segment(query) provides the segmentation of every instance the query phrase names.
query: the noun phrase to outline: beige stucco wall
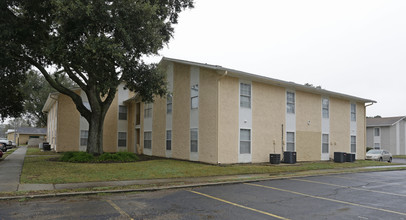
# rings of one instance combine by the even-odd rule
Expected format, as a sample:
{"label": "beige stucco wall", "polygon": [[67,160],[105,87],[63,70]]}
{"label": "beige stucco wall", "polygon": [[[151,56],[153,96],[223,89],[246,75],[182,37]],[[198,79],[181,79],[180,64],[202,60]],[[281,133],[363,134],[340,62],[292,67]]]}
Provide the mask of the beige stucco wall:
{"label": "beige stucco wall", "polygon": [[357,103],[356,114],[357,112],[357,137],[357,141],[356,158],[359,159],[365,159],[366,151],[366,108],[364,104],[362,103]]}
{"label": "beige stucco wall", "polygon": [[173,97],[172,130],[172,157],[175,158],[188,160],[190,152],[190,105],[191,107],[190,98],[190,66],[176,63],[174,63],[174,80]]}
{"label": "beige stucco wall", "polygon": [[296,143],[297,161],[304,161],[321,160],[321,120],[322,116],[321,111],[321,96],[316,94],[307,93],[299,91],[296,91]]}
{"label": "beige stucco wall", "polygon": [[330,158],[334,158],[334,152],[350,152],[350,101],[334,98],[330,98]]}
{"label": "beige stucco wall", "polygon": [[[66,96],[67,95],[60,94],[58,98],[58,102],[57,121],[56,147],[55,151],[59,152],[74,151],[79,151],[79,139],[80,115],[76,108],[75,104],[73,102],[70,97]],[[81,94],[77,91],[74,91],[78,94]]]}
{"label": "beige stucco wall", "polygon": [[14,140],[14,134],[16,133],[12,132],[10,133],[8,133],[7,136],[7,140],[15,141],[17,145],[17,140]]}
{"label": "beige stucco wall", "polygon": [[152,135],[152,140],[153,138],[152,147],[152,155],[156,156],[165,157],[166,151],[166,98],[157,97],[156,96],[153,104],[153,108]]}
{"label": "beige stucco wall", "polygon": [[[127,137],[127,146],[128,152],[136,153],[135,146],[135,102],[131,102],[127,104],[128,115],[127,120],[128,120]],[[132,97],[131,95],[130,97]]]}
{"label": "beige stucco wall", "polygon": [[219,80],[219,99],[218,104],[219,108],[218,131],[218,162],[223,164],[230,163],[238,163],[239,129],[239,120],[238,122],[239,114],[239,78],[225,76]]}
{"label": "beige stucco wall", "polygon": [[218,111],[217,106],[218,100],[217,91],[218,87],[217,84],[217,80],[220,76],[213,70],[206,69],[204,68],[200,68],[199,91],[199,157],[199,161],[210,163],[217,163],[218,159],[217,140],[218,131],[217,126],[217,117]]}
{"label": "beige stucco wall", "polygon": [[[22,144],[24,145],[28,143],[29,137],[31,135],[25,134],[18,134],[17,137],[17,143]],[[39,136],[37,135],[36,135],[34,136]]]}
{"label": "beige stucco wall", "polygon": [[282,127],[285,123],[285,89],[281,87],[278,87],[256,82],[252,82],[252,160],[254,163],[263,162],[269,162],[269,155],[274,153],[281,154],[282,150]]}

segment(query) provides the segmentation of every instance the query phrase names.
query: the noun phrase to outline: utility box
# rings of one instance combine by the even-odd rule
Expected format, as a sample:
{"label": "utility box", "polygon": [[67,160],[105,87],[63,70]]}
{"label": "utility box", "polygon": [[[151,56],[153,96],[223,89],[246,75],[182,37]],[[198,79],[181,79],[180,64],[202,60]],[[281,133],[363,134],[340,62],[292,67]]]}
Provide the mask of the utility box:
{"label": "utility box", "polygon": [[284,158],[283,162],[286,163],[291,164],[295,164],[296,162],[296,157],[297,159],[296,152],[286,151],[288,152],[284,152]]}
{"label": "utility box", "polygon": [[51,149],[51,145],[47,142],[43,142],[43,150],[46,151],[50,151]]}
{"label": "utility box", "polygon": [[270,154],[270,163],[273,164],[280,164],[280,154]]}
{"label": "utility box", "polygon": [[354,162],[355,160],[355,154],[349,153],[347,153],[346,156],[346,162]]}
{"label": "utility box", "polygon": [[334,152],[334,162],[341,163],[346,162],[347,158],[347,153],[343,152]]}

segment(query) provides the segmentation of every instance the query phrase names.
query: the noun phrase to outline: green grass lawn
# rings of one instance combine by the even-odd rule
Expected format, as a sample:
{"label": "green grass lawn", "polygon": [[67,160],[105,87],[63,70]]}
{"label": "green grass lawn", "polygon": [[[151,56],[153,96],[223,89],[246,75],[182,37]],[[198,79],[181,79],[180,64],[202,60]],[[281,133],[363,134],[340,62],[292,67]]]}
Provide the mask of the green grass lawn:
{"label": "green grass lawn", "polygon": [[160,159],[127,163],[75,163],[59,162],[55,160],[49,160],[49,157],[40,157],[26,157],[25,160],[21,177],[21,183],[68,183],[83,182],[104,181],[127,180],[145,179],[168,178],[195,177],[243,174],[262,174],[267,173],[276,175],[281,173],[313,170],[358,167],[388,165],[387,163],[372,161],[357,161],[353,163],[315,162],[298,163],[293,165],[280,164],[280,165],[259,164],[233,165],[226,165],[218,166],[185,161],[166,159]]}
{"label": "green grass lawn", "polygon": [[406,159],[406,155],[393,155],[393,158]]}

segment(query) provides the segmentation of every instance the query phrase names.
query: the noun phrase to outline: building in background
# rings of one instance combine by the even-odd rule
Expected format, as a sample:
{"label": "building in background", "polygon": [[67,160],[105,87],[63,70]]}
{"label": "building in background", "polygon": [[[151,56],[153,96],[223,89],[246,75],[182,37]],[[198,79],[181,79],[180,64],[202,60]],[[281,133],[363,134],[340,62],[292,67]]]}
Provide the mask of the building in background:
{"label": "building in background", "polygon": [[381,117],[367,118],[367,147],[378,149],[383,149],[388,151],[394,155],[406,155],[406,116],[399,116],[397,117]]}
{"label": "building in background", "polygon": [[[139,97],[120,86],[115,99],[106,116],[104,131],[104,151],[113,152],[122,150],[156,156],[204,162],[213,164],[250,163],[269,162],[269,154],[291,151],[297,152],[297,161],[318,161],[331,159],[335,152],[350,152],[356,154],[357,159],[365,159],[366,135],[366,103],[375,103],[375,101],[313,87],[256,75],[219,66],[168,58],[163,58],[159,64],[166,70],[169,95],[162,98],[157,96],[153,103],[143,103]],[[88,126],[86,121],[81,117],[69,97],[58,93],[50,94],[43,111],[48,113],[48,139],[55,151],[85,150]],[[86,101],[85,95],[79,88],[76,92]]]}
{"label": "building in background", "polygon": [[15,129],[10,129],[6,132],[8,141],[9,140],[15,142],[17,146],[22,145],[30,145],[30,143],[32,143],[31,145],[38,145],[38,143],[44,141],[46,138],[47,132],[47,128],[43,128],[25,127],[21,127],[14,130]]}

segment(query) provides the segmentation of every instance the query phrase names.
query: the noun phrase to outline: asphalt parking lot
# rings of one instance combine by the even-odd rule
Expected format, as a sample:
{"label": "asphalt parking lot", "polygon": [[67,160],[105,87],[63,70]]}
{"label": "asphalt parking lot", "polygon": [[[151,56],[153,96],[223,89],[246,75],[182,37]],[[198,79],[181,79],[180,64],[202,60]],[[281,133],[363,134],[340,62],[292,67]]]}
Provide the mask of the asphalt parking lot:
{"label": "asphalt parking lot", "polygon": [[406,219],[406,171],[387,171],[321,176],[256,182],[250,183],[216,186],[142,193],[90,196],[67,197],[18,201],[0,201],[0,219],[141,219]]}

